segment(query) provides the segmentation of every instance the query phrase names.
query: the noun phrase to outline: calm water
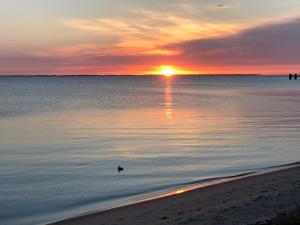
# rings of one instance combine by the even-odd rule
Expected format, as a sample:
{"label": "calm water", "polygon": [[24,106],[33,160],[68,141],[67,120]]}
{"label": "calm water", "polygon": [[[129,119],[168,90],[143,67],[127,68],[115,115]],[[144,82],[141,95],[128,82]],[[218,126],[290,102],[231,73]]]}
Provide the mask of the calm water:
{"label": "calm water", "polygon": [[[207,178],[224,176],[251,171],[270,166],[295,162],[300,160],[300,81],[288,81],[286,77],[174,77],[170,79],[159,77],[54,77],[42,78],[0,77],[0,225],[29,225],[40,224],[119,204],[139,196],[174,187]],[[123,173],[118,174],[115,167],[119,164],[126,168]]]}

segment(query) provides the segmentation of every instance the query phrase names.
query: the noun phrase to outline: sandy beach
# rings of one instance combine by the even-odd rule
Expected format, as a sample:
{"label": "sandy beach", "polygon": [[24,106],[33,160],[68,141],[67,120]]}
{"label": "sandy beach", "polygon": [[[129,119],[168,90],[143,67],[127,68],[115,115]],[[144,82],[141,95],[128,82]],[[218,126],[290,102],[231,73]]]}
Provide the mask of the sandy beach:
{"label": "sandy beach", "polygon": [[252,175],[217,184],[188,191],[181,190],[176,194],[169,196],[104,211],[78,217],[59,222],[54,223],[51,225],[120,225],[143,225],[170,224],[183,225],[181,224],[198,225],[245,225],[265,220],[272,217],[278,213],[293,208],[300,203],[300,165],[295,165],[289,168],[284,167],[278,170],[266,173]]}

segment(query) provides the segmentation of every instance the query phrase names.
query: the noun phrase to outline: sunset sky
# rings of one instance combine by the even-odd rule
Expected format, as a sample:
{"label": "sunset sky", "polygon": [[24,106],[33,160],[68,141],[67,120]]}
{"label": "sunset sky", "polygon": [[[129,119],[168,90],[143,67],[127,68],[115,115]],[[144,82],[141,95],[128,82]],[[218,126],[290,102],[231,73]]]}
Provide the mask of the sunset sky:
{"label": "sunset sky", "polygon": [[177,73],[203,74],[216,73],[243,73],[278,74],[294,72],[300,72],[300,0],[217,0],[177,0],[167,1],[147,0],[47,0],[0,0],[0,26],[1,30],[0,41],[0,75],[77,74],[146,74],[159,73],[169,67],[173,68]]}

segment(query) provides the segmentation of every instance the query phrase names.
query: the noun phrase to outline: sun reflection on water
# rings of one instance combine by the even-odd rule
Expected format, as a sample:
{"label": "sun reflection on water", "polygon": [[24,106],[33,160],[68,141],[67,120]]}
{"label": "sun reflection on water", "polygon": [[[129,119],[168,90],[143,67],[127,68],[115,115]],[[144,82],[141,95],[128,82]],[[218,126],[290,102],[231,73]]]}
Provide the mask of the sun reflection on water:
{"label": "sun reflection on water", "polygon": [[166,79],[165,84],[165,94],[164,105],[166,118],[168,122],[169,125],[172,125],[173,123],[173,101],[172,84],[172,80],[170,79]]}

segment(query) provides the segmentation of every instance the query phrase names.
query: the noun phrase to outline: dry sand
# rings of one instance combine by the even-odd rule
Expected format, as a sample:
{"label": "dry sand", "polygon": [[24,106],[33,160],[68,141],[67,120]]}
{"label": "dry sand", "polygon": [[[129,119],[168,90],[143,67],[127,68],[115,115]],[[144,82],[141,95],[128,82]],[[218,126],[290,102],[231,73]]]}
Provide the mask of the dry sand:
{"label": "dry sand", "polygon": [[79,217],[55,223],[52,225],[157,225],[181,225],[185,224],[192,225],[244,225],[267,219],[284,210],[294,208],[296,203],[300,204],[300,166],[296,165],[291,168],[285,168],[278,171],[246,177],[223,183],[200,188],[183,193],[118,208]]}

